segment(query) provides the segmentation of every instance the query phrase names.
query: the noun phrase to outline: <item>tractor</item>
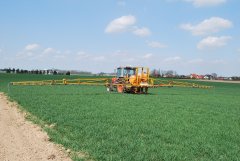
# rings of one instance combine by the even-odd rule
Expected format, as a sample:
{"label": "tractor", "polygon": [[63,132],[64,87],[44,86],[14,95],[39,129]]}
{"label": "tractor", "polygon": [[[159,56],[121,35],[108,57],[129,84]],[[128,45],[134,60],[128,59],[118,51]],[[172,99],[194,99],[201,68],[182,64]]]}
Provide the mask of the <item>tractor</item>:
{"label": "tractor", "polygon": [[153,79],[149,78],[149,68],[145,67],[131,67],[127,66],[125,67],[118,67],[116,71],[116,77],[112,78],[106,85],[107,89],[107,91],[116,91],[119,93],[138,93],[136,94],[144,93],[148,93],[148,88],[153,86]]}
{"label": "tractor", "polygon": [[201,85],[189,82],[183,82],[172,80],[154,79],[149,77],[150,72],[148,67],[134,67],[127,66],[123,67],[118,67],[116,71],[116,76],[112,78],[86,78],[68,79],[50,80],[32,81],[14,82],[10,82],[8,86],[12,85],[16,86],[17,85],[27,86],[40,85],[93,85],[106,86],[108,92],[116,91],[119,93],[124,93],[143,94],[147,94],[149,88],[168,87],[181,87],[204,88],[212,88],[212,86]]}

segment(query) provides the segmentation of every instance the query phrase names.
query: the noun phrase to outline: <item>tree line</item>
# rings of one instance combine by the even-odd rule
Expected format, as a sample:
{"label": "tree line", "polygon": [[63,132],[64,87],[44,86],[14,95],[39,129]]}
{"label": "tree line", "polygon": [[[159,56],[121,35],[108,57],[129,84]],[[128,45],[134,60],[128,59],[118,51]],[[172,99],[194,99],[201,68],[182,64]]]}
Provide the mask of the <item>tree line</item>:
{"label": "tree line", "polygon": [[65,73],[60,73],[56,70],[37,70],[39,69],[35,70],[30,70],[20,69],[16,68],[18,69],[12,68],[5,68],[0,70],[7,72],[5,73],[9,73],[24,74],[51,74],[55,75],[60,74],[60,75],[63,74],[70,75],[70,71],[66,71]]}

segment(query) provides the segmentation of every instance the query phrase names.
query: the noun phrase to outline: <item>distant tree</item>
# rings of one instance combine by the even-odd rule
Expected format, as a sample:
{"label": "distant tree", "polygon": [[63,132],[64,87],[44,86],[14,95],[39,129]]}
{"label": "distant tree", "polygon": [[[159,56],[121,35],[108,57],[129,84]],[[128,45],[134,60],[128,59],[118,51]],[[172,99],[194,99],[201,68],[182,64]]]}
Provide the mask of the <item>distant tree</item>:
{"label": "distant tree", "polygon": [[18,69],[16,69],[16,73],[20,73],[20,70]]}
{"label": "distant tree", "polygon": [[170,76],[174,75],[174,71],[172,70],[168,70],[167,72],[166,70],[166,75],[172,75]]}
{"label": "distant tree", "polygon": [[58,74],[56,70],[54,70],[53,73],[53,75],[57,75]]}
{"label": "distant tree", "polygon": [[157,69],[153,69],[150,73],[151,76],[154,77],[160,77],[159,71]]}
{"label": "distant tree", "polygon": [[9,68],[4,70],[7,72],[5,73],[11,73],[11,69]]}
{"label": "distant tree", "polygon": [[70,75],[70,71],[68,71],[67,70],[66,75]]}
{"label": "distant tree", "polygon": [[178,77],[178,75],[176,71],[172,70],[162,70],[161,73],[161,77],[172,77],[170,78],[174,77]]}
{"label": "distant tree", "polygon": [[210,74],[212,75],[213,79],[216,79],[217,78],[217,74],[215,73]]}
{"label": "distant tree", "polygon": [[234,76],[230,78],[235,81],[237,80],[240,80],[240,77]]}
{"label": "distant tree", "polygon": [[105,73],[104,72],[100,72],[99,75],[100,76],[104,76]]}
{"label": "distant tree", "polygon": [[169,70],[167,71],[166,72],[166,76],[169,77],[174,77],[175,72],[173,70]]}

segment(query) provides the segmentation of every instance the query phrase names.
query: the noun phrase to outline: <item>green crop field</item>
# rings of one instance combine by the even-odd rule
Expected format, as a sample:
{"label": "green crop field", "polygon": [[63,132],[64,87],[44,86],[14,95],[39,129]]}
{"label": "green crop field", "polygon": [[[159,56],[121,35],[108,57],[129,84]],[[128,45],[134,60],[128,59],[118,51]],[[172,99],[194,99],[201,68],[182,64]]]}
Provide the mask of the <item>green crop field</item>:
{"label": "green crop field", "polygon": [[[0,74],[0,90],[9,95],[11,99],[17,102],[27,111],[31,114],[30,118],[43,127],[48,133],[52,141],[60,144],[74,152],[72,156],[73,160],[85,160],[89,159],[98,160],[111,160],[115,161],[122,160],[130,161],[139,160],[187,160],[192,161],[207,160],[211,161],[216,160],[240,160],[240,84],[214,83],[203,83],[216,87],[211,89],[183,88],[178,87],[170,88],[157,88],[149,90],[150,94],[146,95],[107,93],[105,87],[101,86],[75,86],[71,85],[61,86],[11,86],[7,89],[7,85],[9,81],[27,80],[60,79],[65,76],[16,75],[12,74]],[[55,124],[54,128],[45,125]]]}

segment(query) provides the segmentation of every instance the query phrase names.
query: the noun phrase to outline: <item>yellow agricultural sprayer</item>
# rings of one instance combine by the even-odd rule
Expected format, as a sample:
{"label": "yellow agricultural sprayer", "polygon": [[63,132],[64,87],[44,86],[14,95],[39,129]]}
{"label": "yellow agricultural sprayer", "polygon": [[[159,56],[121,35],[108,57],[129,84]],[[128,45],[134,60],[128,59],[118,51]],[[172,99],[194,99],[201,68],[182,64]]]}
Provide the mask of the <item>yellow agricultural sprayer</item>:
{"label": "yellow agricultural sprayer", "polygon": [[150,78],[150,71],[148,67],[118,67],[117,69],[116,76],[112,78],[85,78],[73,79],[51,80],[35,81],[13,82],[9,83],[12,85],[28,85],[26,86],[33,85],[102,85],[106,86],[108,92],[116,91],[119,93],[137,93],[135,94],[148,93],[148,88],[167,87],[171,87],[178,86],[183,87],[204,88],[211,88],[211,86],[200,85],[193,83],[174,81],[169,81]]}

